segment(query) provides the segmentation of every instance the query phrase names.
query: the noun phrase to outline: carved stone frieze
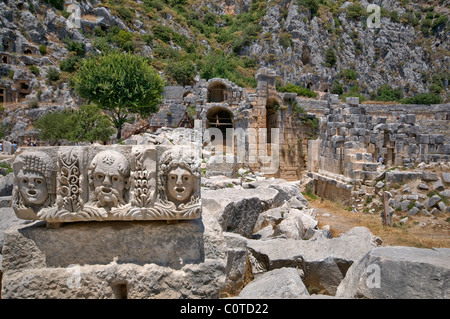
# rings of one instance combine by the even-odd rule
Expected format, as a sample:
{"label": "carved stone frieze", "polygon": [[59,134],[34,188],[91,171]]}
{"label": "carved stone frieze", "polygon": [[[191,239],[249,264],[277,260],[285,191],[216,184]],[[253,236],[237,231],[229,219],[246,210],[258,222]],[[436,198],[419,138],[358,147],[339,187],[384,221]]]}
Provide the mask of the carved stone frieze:
{"label": "carved stone frieze", "polygon": [[137,145],[135,146],[92,146],[24,148],[17,153],[13,166],[16,178],[13,194],[13,208],[19,218],[55,222],[118,220],[175,220],[198,219],[201,215],[200,180],[200,169],[201,159],[196,157],[194,149],[189,146],[157,146]]}

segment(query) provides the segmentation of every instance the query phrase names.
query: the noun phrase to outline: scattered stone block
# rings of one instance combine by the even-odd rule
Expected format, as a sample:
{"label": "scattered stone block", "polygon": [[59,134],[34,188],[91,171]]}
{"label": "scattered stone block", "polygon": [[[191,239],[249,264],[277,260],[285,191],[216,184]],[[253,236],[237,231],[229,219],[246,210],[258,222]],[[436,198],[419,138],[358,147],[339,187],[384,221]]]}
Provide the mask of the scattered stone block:
{"label": "scattered stone block", "polygon": [[422,180],[427,182],[432,181],[437,181],[438,179],[438,177],[436,173],[428,172],[429,171],[424,171],[422,174]]}
{"label": "scattered stone block", "polygon": [[447,211],[447,207],[444,202],[440,201],[437,205],[438,205],[438,210],[439,208],[440,212],[445,213]]}
{"label": "scattered stone block", "polygon": [[262,240],[248,240],[248,246],[251,256],[252,270],[255,275],[262,272],[285,267],[297,267],[304,270],[305,276],[304,281],[307,287],[316,287],[329,293],[334,295],[337,287],[345,275],[346,271],[354,261],[360,258],[373,248],[380,244],[376,237],[372,235],[368,229],[364,227],[356,227],[336,238],[329,239],[324,236],[314,237],[308,240],[293,240],[277,238]]}
{"label": "scattered stone block", "polygon": [[422,209],[421,212],[424,216],[431,216],[430,212],[426,209]]}
{"label": "scattered stone block", "polygon": [[423,190],[429,190],[429,188],[426,184],[422,183],[421,182],[418,186],[418,189]]}
{"label": "scattered stone block", "polygon": [[441,180],[439,178],[433,185],[434,190],[439,191],[443,191],[445,188]]}
{"label": "scattered stone block", "polygon": [[415,215],[420,212],[420,209],[418,207],[414,207],[408,211],[408,215],[414,216]]}
{"label": "scattered stone block", "polygon": [[298,272],[295,268],[282,268],[280,269],[275,269],[267,272],[257,277],[243,288],[239,295],[240,298],[253,299],[265,299],[269,298],[282,299],[297,299],[306,296],[310,296]]}
{"label": "scattered stone block", "polygon": [[448,280],[450,273],[450,249],[444,248],[427,249],[410,247],[380,247],[372,250],[362,258],[354,263],[347,272],[346,276],[337,289],[336,297],[349,298],[390,299],[449,299]]}
{"label": "scattered stone block", "polygon": [[443,182],[446,184],[450,184],[450,173],[442,173]]}
{"label": "scattered stone block", "polygon": [[247,239],[237,234],[232,233],[224,232],[224,238],[226,242],[227,246],[227,255],[226,278],[225,285],[221,292],[221,296],[235,296],[243,289],[246,278],[247,256]]}
{"label": "scattered stone block", "polygon": [[435,206],[440,200],[441,202],[441,197],[437,195],[433,195],[433,196],[429,198],[429,199],[425,201],[424,205],[426,208],[430,208]]}

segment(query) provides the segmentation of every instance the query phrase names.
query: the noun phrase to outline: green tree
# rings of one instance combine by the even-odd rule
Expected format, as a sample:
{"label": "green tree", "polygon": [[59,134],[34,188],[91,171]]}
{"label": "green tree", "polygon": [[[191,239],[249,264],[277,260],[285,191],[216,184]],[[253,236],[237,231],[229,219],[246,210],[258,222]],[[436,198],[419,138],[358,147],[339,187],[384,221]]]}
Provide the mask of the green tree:
{"label": "green tree", "polygon": [[39,130],[41,139],[50,141],[54,144],[62,140],[67,140],[75,142],[89,142],[100,141],[104,142],[109,140],[114,131],[111,122],[107,116],[102,114],[100,109],[94,105],[83,105],[77,110],[67,109],[61,112],[48,113],[37,120],[33,125]]}
{"label": "green tree", "polygon": [[91,142],[100,141],[105,142],[109,140],[115,131],[110,120],[106,115],[102,114],[101,109],[95,105],[81,105],[78,110],[72,113],[69,120],[71,127],[71,129],[66,139],[76,142],[82,142],[86,141]]}
{"label": "green tree", "polygon": [[157,112],[164,88],[164,82],[156,70],[153,69],[145,58],[132,54],[115,51],[107,54],[85,59],[73,79],[73,86],[75,90],[81,97],[93,102],[106,112],[117,131],[117,139],[121,138],[122,125],[127,121],[130,114],[138,114],[143,117],[147,117],[151,114]]}
{"label": "green tree", "polygon": [[49,113],[39,118],[34,124],[35,128],[41,133],[39,135],[40,139],[50,141],[54,145],[59,141],[67,138],[72,128],[70,121],[70,111],[66,110],[60,112]]}

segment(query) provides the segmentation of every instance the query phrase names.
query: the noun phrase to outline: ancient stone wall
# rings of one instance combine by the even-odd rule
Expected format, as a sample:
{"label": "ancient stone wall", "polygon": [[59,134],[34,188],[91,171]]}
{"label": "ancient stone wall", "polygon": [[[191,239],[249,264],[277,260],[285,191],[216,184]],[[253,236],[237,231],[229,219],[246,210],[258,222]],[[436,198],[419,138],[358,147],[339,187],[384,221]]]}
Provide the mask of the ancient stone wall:
{"label": "ancient stone wall", "polygon": [[[383,164],[413,167],[421,162],[448,162],[450,158],[450,145],[445,136],[438,130],[439,134],[428,133],[426,126],[417,124],[416,114],[404,112],[407,111],[416,112],[423,122],[426,118],[431,121],[441,117],[446,113],[447,109],[445,105],[432,106],[429,111],[423,106],[416,106],[408,110],[406,105],[402,111],[392,112],[393,106],[368,106],[364,104],[359,104],[359,98],[347,98],[346,103],[341,103],[336,96],[330,95],[328,105],[320,122],[320,146],[308,149],[310,156],[318,158],[318,162],[311,161],[310,168],[312,172],[312,177],[318,181],[328,180],[329,183],[338,181],[355,186],[363,184],[372,187],[378,174],[377,168],[382,164],[378,161],[381,157]],[[327,193],[324,183],[318,182],[318,187],[323,194]],[[387,112],[390,116],[380,116],[381,112]],[[338,188],[345,189],[342,185],[337,185]],[[329,192],[328,196],[334,196]]]}

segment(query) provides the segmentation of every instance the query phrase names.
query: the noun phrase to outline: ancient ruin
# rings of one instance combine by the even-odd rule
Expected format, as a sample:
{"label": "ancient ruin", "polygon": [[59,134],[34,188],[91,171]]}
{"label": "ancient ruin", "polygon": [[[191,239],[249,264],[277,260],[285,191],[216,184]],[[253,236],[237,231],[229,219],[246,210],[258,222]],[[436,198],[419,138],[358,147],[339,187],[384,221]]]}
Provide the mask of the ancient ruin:
{"label": "ancient ruin", "polygon": [[51,222],[59,222],[117,220],[174,220],[195,219],[201,217],[200,178],[200,160],[193,149],[188,147],[138,146],[125,146],[121,147],[76,147],[42,148],[38,151],[24,148],[22,153],[18,154],[13,164],[16,180],[13,197],[13,208],[19,218],[34,220],[45,220]]}

